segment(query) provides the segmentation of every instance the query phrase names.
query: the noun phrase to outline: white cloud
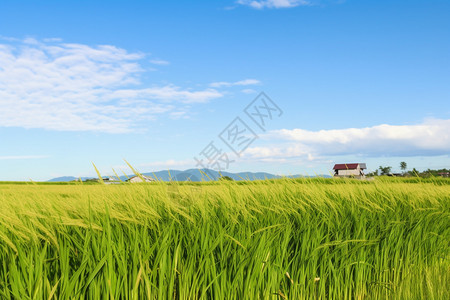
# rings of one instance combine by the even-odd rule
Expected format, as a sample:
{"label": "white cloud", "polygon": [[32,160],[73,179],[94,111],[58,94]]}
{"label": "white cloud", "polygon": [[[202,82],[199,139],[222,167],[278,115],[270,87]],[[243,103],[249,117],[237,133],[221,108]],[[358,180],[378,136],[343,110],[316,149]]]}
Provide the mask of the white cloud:
{"label": "white cloud", "polygon": [[247,94],[252,94],[257,93],[257,91],[253,89],[245,89],[241,90],[242,93]]}
{"label": "white cloud", "polygon": [[448,155],[450,151],[450,120],[430,119],[416,125],[390,125],[384,124],[371,127],[330,130],[311,131],[300,129],[284,129],[271,131],[261,137],[272,146],[252,147],[244,151],[247,157],[264,159],[305,157],[311,160],[322,159],[327,156],[351,155],[366,156],[427,156]]}
{"label": "white cloud", "polygon": [[262,83],[258,80],[254,79],[246,79],[244,80],[233,82],[224,82],[226,81],[220,82],[214,82],[210,84],[210,86],[215,88],[226,87],[239,86],[258,85]]}
{"label": "white cloud", "polygon": [[204,103],[209,101],[212,99],[218,98],[222,96],[222,94],[216,90],[212,89],[207,89],[200,91],[192,91],[180,88],[176,86],[172,85],[168,85],[161,87],[155,87],[140,89],[128,89],[116,90],[106,97],[108,99],[153,99],[168,103],[169,102],[176,101],[184,103]]}
{"label": "white cloud", "polygon": [[96,131],[116,133],[134,131],[138,126],[139,121],[153,119],[158,115],[182,109],[180,103],[203,103],[223,96],[220,92],[212,88],[201,90],[184,89],[170,84],[159,86],[143,87],[139,77],[145,72],[141,63],[146,56],[141,53],[130,53],[123,49],[108,45],[92,47],[87,45],[64,43],[57,39],[49,39],[42,42],[32,38],[21,40],[12,39],[0,44],[0,127],[40,128],[63,131]]}
{"label": "white cloud", "polygon": [[170,63],[169,61],[158,59],[157,59],[150,60],[150,63],[157,65],[169,65]]}
{"label": "white cloud", "polygon": [[271,8],[288,8],[305,5],[310,5],[310,1],[300,0],[246,0],[240,0],[236,3],[243,5],[249,6],[256,9]]}
{"label": "white cloud", "polygon": [[182,111],[175,111],[171,113],[170,114],[171,118],[174,119],[188,118],[187,113],[188,112]]}

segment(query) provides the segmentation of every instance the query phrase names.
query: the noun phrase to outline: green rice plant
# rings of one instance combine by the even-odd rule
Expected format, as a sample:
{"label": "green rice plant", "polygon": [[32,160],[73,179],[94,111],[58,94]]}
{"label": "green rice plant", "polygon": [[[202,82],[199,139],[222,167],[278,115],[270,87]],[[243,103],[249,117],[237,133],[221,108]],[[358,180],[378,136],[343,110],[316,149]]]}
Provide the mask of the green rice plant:
{"label": "green rice plant", "polygon": [[121,184],[113,185],[91,184],[29,184],[9,183],[0,185],[0,299],[450,299],[450,180],[434,178],[381,178],[371,181],[344,179],[308,178],[296,179],[285,178],[280,180],[203,182],[199,183],[157,181],[150,184]]}

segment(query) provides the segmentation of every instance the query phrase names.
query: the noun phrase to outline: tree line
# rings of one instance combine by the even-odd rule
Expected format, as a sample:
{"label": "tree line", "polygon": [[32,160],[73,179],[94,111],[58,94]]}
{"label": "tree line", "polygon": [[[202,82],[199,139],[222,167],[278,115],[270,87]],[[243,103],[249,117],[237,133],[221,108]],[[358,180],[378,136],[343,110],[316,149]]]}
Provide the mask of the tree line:
{"label": "tree line", "polygon": [[450,169],[445,169],[447,168],[433,170],[429,169],[421,172],[414,168],[412,170],[408,170],[408,166],[406,162],[402,161],[399,166],[402,171],[401,173],[392,173],[392,166],[379,166],[379,168],[374,171],[367,174],[367,176],[402,176],[406,177],[410,176],[429,177],[445,176],[448,177],[450,172]]}

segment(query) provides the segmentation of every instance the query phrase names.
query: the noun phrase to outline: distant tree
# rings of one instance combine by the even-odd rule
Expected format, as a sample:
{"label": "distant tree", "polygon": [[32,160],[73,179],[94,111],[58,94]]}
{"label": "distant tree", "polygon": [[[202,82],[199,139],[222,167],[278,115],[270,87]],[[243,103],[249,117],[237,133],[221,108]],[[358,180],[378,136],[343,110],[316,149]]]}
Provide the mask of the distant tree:
{"label": "distant tree", "polygon": [[411,172],[413,176],[419,176],[420,174],[420,173],[417,169],[413,168]]}
{"label": "distant tree", "polygon": [[424,176],[422,177],[430,177],[435,176],[436,171],[432,170],[429,168],[425,171],[424,171],[422,175]]}
{"label": "distant tree", "polygon": [[402,171],[406,171],[407,167],[407,163],[403,161],[400,163],[400,167]]}
{"label": "distant tree", "polygon": [[385,167],[381,166],[379,168],[381,174],[379,175],[389,175],[387,174],[391,173],[391,171],[392,167],[390,166]]}
{"label": "distant tree", "polygon": [[228,176],[223,176],[219,177],[219,180],[234,181],[234,179]]}
{"label": "distant tree", "polygon": [[440,169],[428,169],[422,172],[419,171],[415,168],[408,172],[407,173],[412,176],[416,176],[424,178],[431,177],[448,177],[444,174],[450,173],[450,169],[444,169],[446,168]]}
{"label": "distant tree", "polygon": [[374,170],[376,171],[370,172],[365,176],[371,177],[380,175],[378,173],[378,169]]}

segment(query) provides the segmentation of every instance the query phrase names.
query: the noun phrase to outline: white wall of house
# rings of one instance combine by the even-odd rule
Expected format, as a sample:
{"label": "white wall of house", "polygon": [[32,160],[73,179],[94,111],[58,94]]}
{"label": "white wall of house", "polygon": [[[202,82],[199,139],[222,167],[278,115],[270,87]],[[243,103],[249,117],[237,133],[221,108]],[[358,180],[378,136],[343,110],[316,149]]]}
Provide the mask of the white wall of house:
{"label": "white wall of house", "polygon": [[338,176],[357,176],[361,175],[361,170],[359,164],[358,167],[355,169],[342,170],[338,170]]}

